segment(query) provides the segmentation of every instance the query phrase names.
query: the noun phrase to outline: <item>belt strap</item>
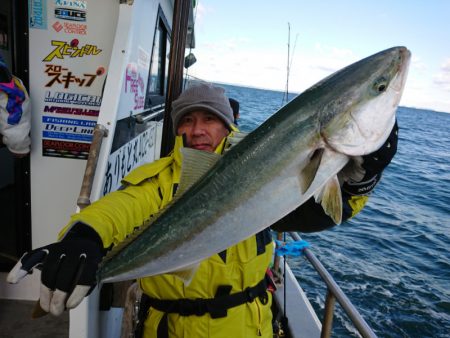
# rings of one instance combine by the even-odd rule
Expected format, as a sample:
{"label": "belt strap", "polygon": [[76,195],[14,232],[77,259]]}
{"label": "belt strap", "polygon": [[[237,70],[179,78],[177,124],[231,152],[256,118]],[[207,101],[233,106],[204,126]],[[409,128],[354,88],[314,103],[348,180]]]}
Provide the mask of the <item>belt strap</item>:
{"label": "belt strap", "polygon": [[227,285],[219,286],[218,290],[214,298],[202,299],[189,299],[163,300],[149,297],[150,301],[150,306],[160,311],[167,313],[177,313],[182,316],[187,316],[194,315],[201,316],[209,312],[211,318],[221,318],[227,316],[227,309],[238,306],[248,302],[251,303],[255,298],[259,296],[264,305],[268,300],[266,291],[267,287],[266,279],[262,279],[257,285],[247,288],[243,291],[232,294],[228,294],[231,290],[231,286]]}

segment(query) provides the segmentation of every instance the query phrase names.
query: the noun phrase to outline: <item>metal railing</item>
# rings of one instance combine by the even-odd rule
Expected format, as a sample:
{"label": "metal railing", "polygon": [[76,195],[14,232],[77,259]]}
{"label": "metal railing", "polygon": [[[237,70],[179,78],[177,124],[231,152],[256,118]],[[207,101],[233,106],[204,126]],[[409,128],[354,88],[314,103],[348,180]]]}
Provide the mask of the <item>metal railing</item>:
{"label": "metal railing", "polygon": [[[327,286],[327,293],[325,303],[324,316],[322,324],[321,338],[326,338],[331,336],[333,318],[336,299],[342,307],[353,324],[362,336],[373,338],[377,337],[376,335],[351,302],[318,259],[307,247],[303,252],[307,259],[318,273]],[[289,232],[289,235],[296,241],[300,241],[301,237],[295,232]]]}
{"label": "metal railing", "polygon": [[164,104],[160,104],[162,105],[155,106],[150,109],[148,109],[137,115],[133,116],[136,121],[136,123],[141,124],[143,124],[147,122],[157,118],[163,115],[165,106]]}

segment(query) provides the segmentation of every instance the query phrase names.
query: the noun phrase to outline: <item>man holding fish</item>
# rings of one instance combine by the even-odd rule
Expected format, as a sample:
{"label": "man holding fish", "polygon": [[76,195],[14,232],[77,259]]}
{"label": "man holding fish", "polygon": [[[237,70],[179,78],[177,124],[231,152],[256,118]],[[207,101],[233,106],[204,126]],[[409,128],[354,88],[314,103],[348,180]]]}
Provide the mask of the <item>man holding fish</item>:
{"label": "man holding fish", "polygon": [[[142,337],[272,337],[271,293],[267,291],[266,271],[272,261],[273,245],[269,227],[276,230],[319,231],[352,217],[363,208],[371,191],[396,152],[397,134],[395,111],[402,90],[410,53],[404,47],[396,47],[363,60],[326,79],[295,99],[255,131],[238,142],[240,135],[233,123],[233,112],[222,88],[203,83],[187,88],[174,103],[171,114],[176,137],[174,149],[169,156],[138,168],[123,179],[123,188],[106,196],[74,215],[60,234],[61,241],[26,253],[8,276],[8,282],[16,283],[36,267],[42,268],[40,304],[42,309],[55,315],[77,306],[98,282],[137,279],[149,306]],[[318,99],[315,94],[328,100],[327,111],[317,113],[306,110],[305,99],[313,105]],[[357,114],[370,115],[371,108],[386,110],[386,115],[367,122]],[[301,134],[292,135],[299,130],[290,109],[293,105],[300,112]],[[342,137],[339,130],[347,128],[359,139],[353,144],[353,139]],[[335,101],[328,96],[330,88],[343,96]],[[338,87],[343,82],[347,89],[354,81],[357,85],[348,92]],[[360,148],[361,135],[368,138],[367,144]],[[305,144],[290,142],[298,136]],[[378,118],[384,122],[377,130]],[[352,102],[346,107],[343,98]],[[370,96],[362,92],[367,86]],[[319,132],[308,132],[317,127]],[[368,69],[375,74],[369,77]],[[349,113],[351,117],[340,118]]]}

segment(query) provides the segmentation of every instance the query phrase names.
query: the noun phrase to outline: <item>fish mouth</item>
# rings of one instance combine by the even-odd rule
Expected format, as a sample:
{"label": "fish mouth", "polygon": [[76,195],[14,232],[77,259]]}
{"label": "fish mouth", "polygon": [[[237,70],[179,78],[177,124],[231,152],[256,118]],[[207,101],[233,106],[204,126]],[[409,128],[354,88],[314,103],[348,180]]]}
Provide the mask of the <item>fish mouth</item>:
{"label": "fish mouth", "polygon": [[[405,47],[404,47],[399,50],[400,57],[402,60],[399,65],[399,66],[397,74],[400,74],[400,81],[396,82],[394,89],[400,94],[405,86],[407,77],[408,76],[409,66],[411,59],[411,52]],[[401,96],[401,95],[399,95],[399,101]]]}

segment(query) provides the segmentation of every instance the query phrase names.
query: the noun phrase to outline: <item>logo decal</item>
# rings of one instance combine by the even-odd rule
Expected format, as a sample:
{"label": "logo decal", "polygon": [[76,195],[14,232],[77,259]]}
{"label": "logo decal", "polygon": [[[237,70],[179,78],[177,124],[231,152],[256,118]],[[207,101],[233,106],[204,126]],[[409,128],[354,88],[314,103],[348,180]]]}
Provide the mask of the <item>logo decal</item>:
{"label": "logo decal", "polygon": [[64,22],[62,23],[58,21],[56,21],[52,26],[56,32],[60,33],[62,29],[64,33],[69,34],[86,35],[87,33],[87,25],[85,24],[76,23]]}
{"label": "logo decal", "polygon": [[44,124],[43,137],[46,138],[59,139],[63,139],[75,141],[91,142],[93,133],[96,122],[92,121],[81,120],[65,118],[58,118],[54,117],[42,116],[42,121]]}
{"label": "logo decal", "polygon": [[53,106],[48,106],[46,105],[44,109],[45,114],[46,113],[65,114],[75,115],[86,116],[93,116],[95,117],[99,115],[99,110],[84,108],[69,107]]}
{"label": "logo decal", "polygon": [[61,92],[56,92],[46,91],[44,101],[49,103],[68,104],[80,105],[91,106],[100,106],[102,101],[102,97],[100,96],[84,94],[73,93]]}
{"label": "logo decal", "polygon": [[89,153],[90,147],[90,143],[84,143],[69,141],[64,141],[47,139],[43,139],[42,141],[43,155],[46,156],[67,158],[80,159],[87,159]]}
{"label": "logo decal", "polygon": [[69,69],[58,65],[47,64],[44,72],[52,79],[44,87],[52,87],[55,83],[64,85],[64,88],[67,89],[71,84],[75,84],[79,87],[90,87],[97,77],[103,75],[105,71],[103,67],[98,67],[96,74],[91,74],[85,73],[80,77],[72,74],[72,71],[67,70]]}
{"label": "logo decal", "polygon": [[59,19],[84,22],[86,21],[86,11],[80,10],[71,9],[63,8],[56,8],[55,11],[55,17]]}
{"label": "logo decal", "polygon": [[60,24],[62,23],[56,22],[51,26],[53,27],[55,31],[60,32],[63,28],[64,27]]}
{"label": "logo decal", "polygon": [[55,6],[62,7],[66,7],[80,9],[87,9],[87,3],[86,1],[78,0],[73,1],[67,0],[54,0]]}
{"label": "logo decal", "polygon": [[83,57],[86,55],[96,55],[100,54],[102,50],[97,48],[97,46],[88,44],[78,48],[79,43],[79,39],[74,39],[69,43],[62,41],[54,40],[50,41],[52,46],[55,46],[54,50],[47,55],[42,61],[47,62],[52,61],[55,57],[59,59],[64,59],[64,56],[69,56],[70,58]]}

